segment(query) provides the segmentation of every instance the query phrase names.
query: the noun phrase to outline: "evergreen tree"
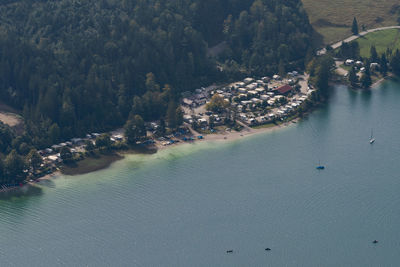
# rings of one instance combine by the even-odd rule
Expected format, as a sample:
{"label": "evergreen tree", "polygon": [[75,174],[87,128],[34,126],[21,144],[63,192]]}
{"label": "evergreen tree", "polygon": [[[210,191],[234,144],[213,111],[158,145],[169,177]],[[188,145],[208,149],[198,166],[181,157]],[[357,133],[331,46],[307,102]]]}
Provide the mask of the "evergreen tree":
{"label": "evergreen tree", "polygon": [[25,179],[26,175],[23,171],[25,167],[25,163],[22,158],[17,152],[16,150],[12,150],[7,156],[4,163],[5,174],[9,182],[21,182]]}
{"label": "evergreen tree", "polygon": [[177,107],[175,114],[176,118],[176,121],[177,127],[181,126],[183,123],[183,117],[184,113],[181,107]]}
{"label": "evergreen tree", "polygon": [[43,161],[41,156],[38,153],[36,149],[31,149],[27,156],[27,161],[33,168],[35,170],[39,168]]}
{"label": "evergreen tree", "polygon": [[176,114],[177,106],[176,102],[172,100],[170,102],[168,106],[167,113],[167,119],[168,127],[171,129],[176,129],[178,125],[178,123],[176,119]]}
{"label": "evergreen tree", "polygon": [[219,113],[225,111],[229,104],[227,103],[221,95],[217,94],[213,95],[210,101],[206,106],[206,109],[214,112]]}
{"label": "evergreen tree", "polygon": [[131,111],[131,115],[132,114],[143,116],[144,112],[144,108],[143,105],[142,100],[139,96],[135,96],[133,99],[133,103]]}
{"label": "evergreen tree", "polygon": [[18,150],[19,154],[24,155],[24,156],[28,154],[30,150],[30,146],[27,143],[23,142],[19,145]]}
{"label": "evergreen tree", "polygon": [[50,127],[48,131],[48,135],[50,139],[52,144],[57,144],[60,140],[60,138],[61,134],[60,129],[57,123],[53,123]]}
{"label": "evergreen tree", "polygon": [[400,76],[400,52],[397,48],[395,52],[392,56],[390,63],[390,65],[394,74],[398,76]]}
{"label": "evergreen tree", "polygon": [[358,79],[355,69],[352,67],[349,72],[348,77],[350,83],[352,87],[356,87],[358,82]]}
{"label": "evergreen tree", "polygon": [[156,135],[159,136],[164,136],[166,133],[166,124],[164,119],[160,119],[160,123],[158,129],[157,127]]}
{"label": "evergreen tree", "polygon": [[376,48],[373,44],[370,49],[370,61],[373,62],[377,63],[378,61],[378,55],[376,49]]}
{"label": "evergreen tree", "polygon": [[372,84],[371,76],[370,71],[370,65],[368,61],[367,62],[365,65],[365,71],[362,76],[361,79],[361,84],[363,88],[369,88]]}
{"label": "evergreen tree", "polygon": [[323,96],[327,97],[329,94],[329,80],[331,76],[331,67],[333,63],[333,60],[331,56],[325,55],[318,60],[316,71],[316,86],[319,91]]}
{"label": "evergreen tree", "polygon": [[156,82],[156,81],[155,77],[153,73],[149,73],[147,74],[146,75],[146,80],[145,85],[147,90],[150,91],[156,92],[159,91],[160,87]]}
{"label": "evergreen tree", "polygon": [[358,23],[356,17],[355,18],[354,16],[351,30],[353,34],[353,35],[357,35],[359,34],[359,30]]}
{"label": "evergreen tree", "polygon": [[64,163],[68,163],[72,161],[73,160],[73,156],[69,148],[64,146],[64,147],[61,148],[60,152],[60,156]]}
{"label": "evergreen tree", "polygon": [[90,153],[94,151],[95,147],[95,146],[91,140],[86,140],[85,143],[85,150]]}
{"label": "evergreen tree", "polygon": [[145,124],[141,116],[139,115],[134,115],[131,119],[127,121],[124,128],[125,128],[125,136],[127,140],[127,144],[134,145],[139,141],[145,137],[146,137],[146,131]]}
{"label": "evergreen tree", "polygon": [[278,66],[278,72],[281,77],[285,77],[286,72],[285,67],[284,61],[281,59]]}
{"label": "evergreen tree", "polygon": [[106,133],[98,136],[95,141],[96,147],[106,149],[104,150],[108,150],[112,147],[111,146],[110,134]]}
{"label": "evergreen tree", "polygon": [[383,76],[386,76],[387,75],[388,67],[388,63],[385,53],[383,53],[380,60],[380,71]]}

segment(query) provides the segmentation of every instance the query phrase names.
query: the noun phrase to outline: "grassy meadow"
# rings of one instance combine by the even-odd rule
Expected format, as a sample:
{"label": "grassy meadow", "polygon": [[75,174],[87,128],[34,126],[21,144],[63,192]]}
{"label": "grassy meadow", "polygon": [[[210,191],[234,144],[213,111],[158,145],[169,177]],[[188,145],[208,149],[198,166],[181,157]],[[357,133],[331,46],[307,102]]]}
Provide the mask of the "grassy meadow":
{"label": "grassy meadow", "polygon": [[304,6],[309,16],[310,21],[316,31],[322,35],[322,41],[327,44],[343,39],[351,35],[351,28],[353,17],[357,18],[361,31],[361,25],[364,24],[367,29],[377,28],[377,27],[397,25],[397,13],[400,9],[400,2],[396,0],[314,0],[303,0]]}
{"label": "grassy meadow", "polygon": [[357,41],[360,47],[360,55],[363,57],[370,57],[370,48],[374,44],[379,55],[386,51],[387,47],[393,50],[400,49],[400,30],[394,29],[389,30],[379,31],[368,34],[358,39]]}

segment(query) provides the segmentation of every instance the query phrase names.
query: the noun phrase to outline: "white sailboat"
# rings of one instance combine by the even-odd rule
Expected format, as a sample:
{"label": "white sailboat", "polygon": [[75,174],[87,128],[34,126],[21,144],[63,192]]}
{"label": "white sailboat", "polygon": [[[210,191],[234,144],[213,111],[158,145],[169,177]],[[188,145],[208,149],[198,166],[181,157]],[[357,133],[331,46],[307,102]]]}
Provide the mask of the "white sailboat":
{"label": "white sailboat", "polygon": [[371,144],[373,144],[375,142],[375,138],[373,136],[373,131],[371,128],[371,136],[369,142]]}

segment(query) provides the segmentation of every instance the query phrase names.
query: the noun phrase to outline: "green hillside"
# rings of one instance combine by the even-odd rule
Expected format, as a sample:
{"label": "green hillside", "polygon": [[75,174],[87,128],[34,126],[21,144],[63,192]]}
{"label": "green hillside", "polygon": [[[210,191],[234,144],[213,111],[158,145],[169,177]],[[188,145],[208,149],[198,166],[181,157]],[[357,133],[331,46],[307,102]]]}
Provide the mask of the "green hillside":
{"label": "green hillside", "polygon": [[363,57],[370,57],[370,52],[371,46],[374,45],[379,55],[387,51],[387,47],[393,51],[400,48],[400,31],[396,29],[392,29],[390,30],[380,31],[367,34],[367,35],[357,40],[359,44],[360,50],[360,55]]}
{"label": "green hillside", "polygon": [[390,26],[397,25],[397,18],[399,17],[400,5],[398,0],[379,0],[381,1],[371,0],[303,0],[304,6],[309,16],[311,24],[312,24],[317,32],[322,35],[323,41],[325,43],[331,43],[342,39],[347,36],[351,35],[350,27],[352,23],[353,17],[356,17],[360,26],[364,24],[368,28],[375,28],[383,26]]}
{"label": "green hillside", "polygon": [[[0,2],[0,100],[23,114],[25,130],[20,137],[6,125],[0,125],[0,153],[6,157],[3,172],[0,159],[0,183],[20,181],[24,178],[23,164],[12,164],[28,153],[30,148],[45,148],[65,140],[92,132],[102,132],[121,127],[127,122],[164,120],[169,128],[175,128],[182,111],[178,107],[180,92],[220,81],[236,80],[247,75],[271,75],[279,71],[303,69],[306,54],[311,52],[311,39],[313,30],[300,0],[172,0],[168,1],[154,0],[84,0],[8,0]],[[216,58],[210,58],[207,53],[208,48],[223,42],[227,48]],[[17,170],[17,174],[8,170]]]}

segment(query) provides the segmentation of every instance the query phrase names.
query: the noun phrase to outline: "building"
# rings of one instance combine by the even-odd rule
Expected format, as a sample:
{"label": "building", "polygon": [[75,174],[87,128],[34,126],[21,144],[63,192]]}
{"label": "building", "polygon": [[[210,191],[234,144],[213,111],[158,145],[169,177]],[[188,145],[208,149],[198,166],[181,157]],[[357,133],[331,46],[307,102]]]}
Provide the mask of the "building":
{"label": "building", "polygon": [[289,85],[282,85],[284,86],[279,87],[274,90],[277,94],[286,95],[290,93],[291,91],[292,93],[293,87]]}
{"label": "building", "polygon": [[380,68],[380,65],[378,63],[374,62],[370,64],[370,69],[372,70],[376,70]]}
{"label": "building", "polygon": [[184,105],[189,106],[189,107],[193,105],[193,101],[191,99],[187,98],[183,98],[182,103]]}
{"label": "building", "polygon": [[247,84],[248,84],[252,82],[253,80],[253,78],[248,77],[250,78],[246,78],[242,81]]}

